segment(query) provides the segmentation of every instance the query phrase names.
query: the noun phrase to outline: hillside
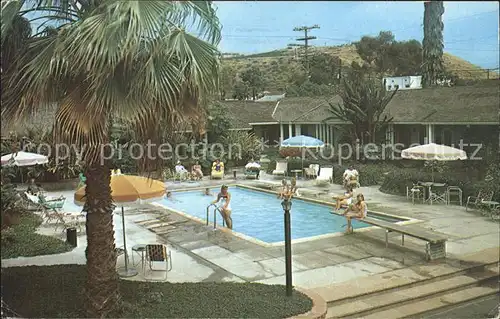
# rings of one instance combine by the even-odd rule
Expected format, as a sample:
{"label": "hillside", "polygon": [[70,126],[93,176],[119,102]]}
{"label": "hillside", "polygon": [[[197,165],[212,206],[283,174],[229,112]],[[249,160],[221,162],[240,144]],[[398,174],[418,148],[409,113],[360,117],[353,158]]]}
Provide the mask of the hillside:
{"label": "hillside", "polygon": [[[274,90],[279,91],[292,82],[295,68],[300,68],[298,61],[294,58],[294,54],[293,50],[283,49],[263,53],[224,59],[225,64],[234,68],[238,73],[252,66],[258,66],[266,76],[268,85],[267,90]],[[445,69],[462,79],[471,79],[478,80],[487,78],[487,72],[475,65],[458,57],[445,53],[444,58]],[[361,63],[362,61],[360,57],[357,53],[354,44],[334,47],[314,47],[310,49],[311,54],[317,53],[327,53],[341,58],[343,66],[348,66],[354,61]],[[498,77],[498,73],[491,72],[489,78]]]}

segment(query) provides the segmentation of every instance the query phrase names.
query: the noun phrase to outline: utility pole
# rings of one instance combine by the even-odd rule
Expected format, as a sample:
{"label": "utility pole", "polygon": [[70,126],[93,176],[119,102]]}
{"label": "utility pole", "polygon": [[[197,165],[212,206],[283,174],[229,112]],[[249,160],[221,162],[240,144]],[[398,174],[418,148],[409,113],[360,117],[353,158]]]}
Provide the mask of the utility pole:
{"label": "utility pole", "polygon": [[311,30],[316,29],[320,29],[319,25],[314,25],[312,26],[306,26],[296,27],[292,30],[295,31],[303,31],[304,33],[304,37],[302,38],[297,38],[296,41],[302,41],[305,43],[303,44],[291,44],[288,46],[297,46],[304,47],[305,58],[307,71],[308,75],[309,73],[309,57],[308,52],[309,44],[309,40],[313,40],[318,38],[314,36],[309,36],[308,33]]}

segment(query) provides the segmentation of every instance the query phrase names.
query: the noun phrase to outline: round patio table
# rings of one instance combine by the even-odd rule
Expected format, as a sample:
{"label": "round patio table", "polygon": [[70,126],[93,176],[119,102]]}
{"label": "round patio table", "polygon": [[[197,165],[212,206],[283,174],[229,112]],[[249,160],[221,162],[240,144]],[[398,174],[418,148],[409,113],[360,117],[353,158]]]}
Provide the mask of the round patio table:
{"label": "round patio table", "polygon": [[295,174],[295,178],[298,178],[298,174],[301,173],[302,173],[302,169],[296,169],[294,170],[290,170],[292,171],[290,172]]}
{"label": "round patio table", "polygon": [[[144,269],[144,254],[146,250],[146,244],[137,244],[132,247],[132,251],[136,253],[136,254],[140,254],[141,258],[141,263],[143,271]],[[139,263],[135,263],[133,253],[132,256],[132,263],[135,267]]]}

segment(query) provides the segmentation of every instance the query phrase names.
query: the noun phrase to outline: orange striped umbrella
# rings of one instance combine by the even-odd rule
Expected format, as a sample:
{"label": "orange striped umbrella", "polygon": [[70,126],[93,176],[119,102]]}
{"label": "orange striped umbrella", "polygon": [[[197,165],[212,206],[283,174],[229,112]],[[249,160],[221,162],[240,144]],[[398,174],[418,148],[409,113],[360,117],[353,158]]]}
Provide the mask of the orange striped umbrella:
{"label": "orange striped umbrella", "polygon": [[[140,203],[161,198],[165,195],[166,190],[164,182],[154,180],[139,176],[118,174],[112,174],[110,184],[113,201],[121,206],[128,206],[129,204]],[[85,185],[75,192],[74,197],[75,204],[83,205],[85,202]]]}
{"label": "orange striped umbrella", "polygon": [[[118,169],[117,172],[112,171],[110,184],[112,197],[114,202],[121,206],[122,216],[122,228],[125,257],[125,266],[124,270],[119,271],[120,276],[125,277],[131,277],[137,275],[137,270],[128,267],[128,253],[126,243],[124,211],[124,206],[130,206],[139,203],[156,200],[161,198],[165,195],[166,189],[164,182],[156,180],[149,179],[145,177],[130,175],[123,175]],[[75,204],[80,205],[84,205],[85,201],[85,185],[75,192],[74,197]]]}

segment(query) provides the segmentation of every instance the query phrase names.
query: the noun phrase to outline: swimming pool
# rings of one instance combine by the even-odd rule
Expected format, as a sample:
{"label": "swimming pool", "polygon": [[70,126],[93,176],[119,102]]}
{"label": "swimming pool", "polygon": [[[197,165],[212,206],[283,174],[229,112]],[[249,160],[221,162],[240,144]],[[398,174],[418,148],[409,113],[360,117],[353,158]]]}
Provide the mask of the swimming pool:
{"label": "swimming pool", "polygon": [[[282,242],[284,237],[283,212],[280,199],[275,195],[265,192],[233,186],[228,189],[232,196],[231,201],[233,225],[233,231],[249,236],[269,244]],[[291,234],[292,240],[300,239],[346,231],[346,218],[330,213],[333,208],[326,205],[318,204],[294,198],[291,213]],[[219,188],[211,189],[213,196],[204,196],[202,190],[192,191],[174,192],[171,199],[165,199],[158,203],[162,205],[206,221],[206,207],[214,200]],[[356,229],[369,227],[370,225],[354,220],[352,226]],[[209,223],[213,225],[213,208],[210,208]],[[217,215],[217,224],[222,226],[222,217]],[[391,222],[401,221],[401,219],[391,218]],[[370,216],[376,218],[378,216]]]}

